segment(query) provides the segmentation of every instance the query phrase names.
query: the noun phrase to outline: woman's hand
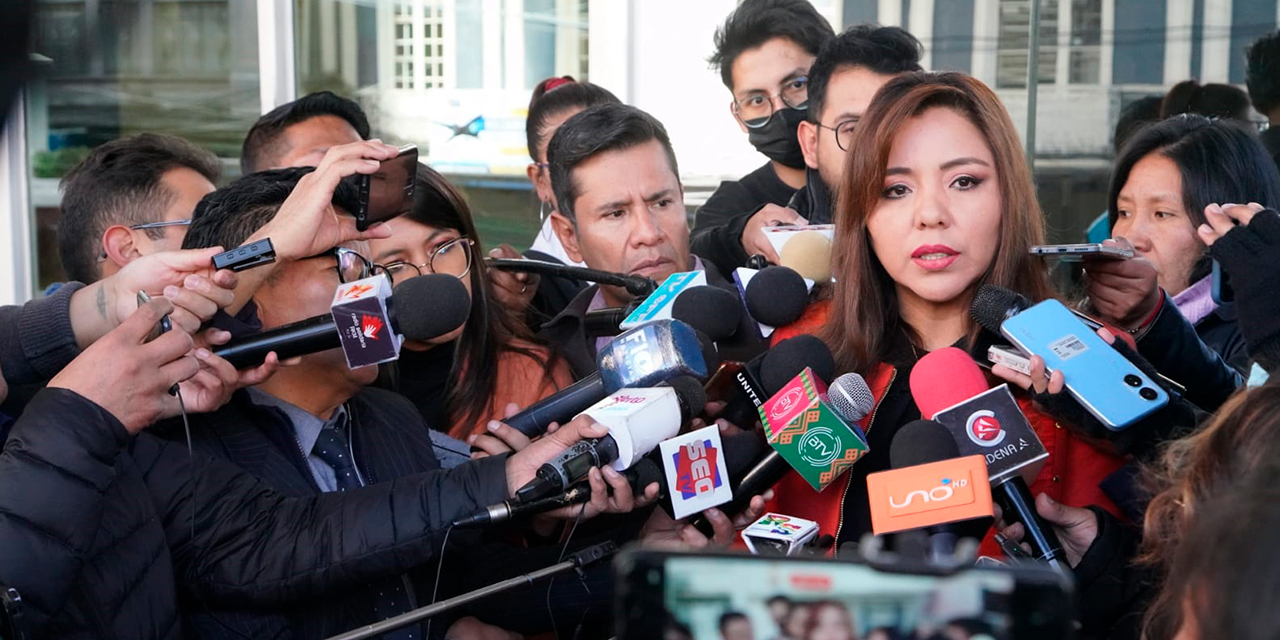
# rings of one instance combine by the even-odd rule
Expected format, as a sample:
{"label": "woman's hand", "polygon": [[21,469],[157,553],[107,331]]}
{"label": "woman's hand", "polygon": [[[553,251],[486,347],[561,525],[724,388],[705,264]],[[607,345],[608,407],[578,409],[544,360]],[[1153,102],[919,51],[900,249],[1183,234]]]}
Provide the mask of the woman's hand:
{"label": "woman's hand", "polygon": [[1207,246],[1211,246],[1224,235],[1237,226],[1247,226],[1256,214],[1264,210],[1263,206],[1257,203],[1250,203],[1246,205],[1228,204],[1210,204],[1205,209],[1206,224],[1202,224],[1197,230],[1198,236]]}
{"label": "woman's hand", "polygon": [[[500,421],[492,420],[486,425],[487,433],[473,435],[467,438],[467,443],[480,450],[472,453],[472,458],[476,459],[505,453],[522,451],[532,442],[532,438]],[[522,409],[515,403],[508,403],[504,411],[504,418],[510,418]],[[544,434],[553,434],[560,426],[556,423],[551,423]]]}
{"label": "woman's hand", "polygon": [[[1084,261],[1084,277],[1091,304],[1099,316],[1110,324],[1126,328],[1137,328],[1157,311],[1162,296],[1158,283],[1158,273],[1155,267],[1149,260],[1139,257],[1124,260],[1095,256],[1085,256]],[[1107,242],[1118,246],[1132,248],[1131,244],[1121,236]]]}

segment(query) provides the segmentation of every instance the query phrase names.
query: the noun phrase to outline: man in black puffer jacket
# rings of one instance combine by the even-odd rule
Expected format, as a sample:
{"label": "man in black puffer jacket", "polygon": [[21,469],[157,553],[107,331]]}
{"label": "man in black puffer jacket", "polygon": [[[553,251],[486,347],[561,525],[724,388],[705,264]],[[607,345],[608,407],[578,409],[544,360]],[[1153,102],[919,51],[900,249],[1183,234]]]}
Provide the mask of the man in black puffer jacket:
{"label": "man in black puffer jacket", "polygon": [[[463,513],[507,498],[541,464],[580,437],[599,437],[605,431],[583,420],[512,456],[479,460],[449,472],[426,473],[342,493],[298,499],[277,494],[237,467],[214,459],[193,459],[184,447],[138,432],[177,407],[165,390],[197,372],[189,336],[178,329],[144,345],[144,336],[173,305],[157,299],[75,358],[32,402],[12,430],[0,459],[0,582],[18,590],[25,600],[29,635],[44,638],[182,638],[177,602],[180,595],[223,606],[275,606],[400,573],[431,558],[449,522]],[[68,296],[0,310],[0,320],[16,321],[22,341],[10,341],[0,332],[0,361],[7,370],[58,371],[75,352]]]}

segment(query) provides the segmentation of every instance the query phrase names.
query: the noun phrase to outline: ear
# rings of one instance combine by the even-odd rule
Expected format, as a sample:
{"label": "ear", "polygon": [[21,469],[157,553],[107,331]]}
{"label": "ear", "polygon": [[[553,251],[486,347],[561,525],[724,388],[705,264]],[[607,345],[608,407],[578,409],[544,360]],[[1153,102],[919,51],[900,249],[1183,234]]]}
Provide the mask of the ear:
{"label": "ear", "polygon": [[573,223],[565,216],[557,210],[552,213],[550,217],[553,229],[569,257],[576,262],[584,262],[578,242],[577,231]]}
{"label": "ear", "polygon": [[806,120],[798,124],[797,135],[802,151],[806,165],[811,168],[816,170],[819,168],[818,159],[818,136],[822,130],[815,124]]}
{"label": "ear", "polygon": [[732,101],[728,106],[731,115],[743,133],[748,133],[748,129],[741,119],[738,114],[734,112],[734,104]]}
{"label": "ear", "polygon": [[111,262],[115,264],[117,268],[122,268],[142,255],[135,244],[131,230],[122,225],[112,225],[104,231],[102,239],[102,251]]}
{"label": "ear", "polygon": [[532,162],[527,165],[526,169],[526,173],[527,177],[531,183],[536,185],[538,173],[539,168],[536,162]]}

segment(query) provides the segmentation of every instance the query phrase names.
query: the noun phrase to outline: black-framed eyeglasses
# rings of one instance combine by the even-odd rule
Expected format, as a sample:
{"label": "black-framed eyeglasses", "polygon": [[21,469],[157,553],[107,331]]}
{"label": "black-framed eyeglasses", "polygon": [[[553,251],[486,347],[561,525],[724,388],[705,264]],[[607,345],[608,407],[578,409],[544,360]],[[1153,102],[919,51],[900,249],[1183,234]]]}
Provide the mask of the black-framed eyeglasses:
{"label": "black-framed eyeglasses", "polygon": [[191,218],[178,220],[153,222],[131,225],[128,228],[132,230],[143,230],[157,228],[165,228],[175,226],[189,226],[192,222]]}
{"label": "black-framed eyeglasses", "polygon": [[406,261],[397,261],[386,264],[383,268],[392,277],[413,277],[424,274],[424,268],[427,273],[451,275],[461,279],[468,275],[471,267],[473,249],[476,242],[464,235],[437,246],[431,253],[427,262],[419,265]]}
{"label": "black-framed eyeglasses", "polygon": [[354,282],[381,273],[385,275],[394,282],[392,275],[386,268],[373,262],[358,252],[344,247],[335,247],[312,257],[321,257],[330,256],[336,259],[336,269],[340,283]]}
{"label": "black-framed eyeglasses", "polygon": [[774,98],[780,98],[785,105],[794,109],[807,109],[808,95],[807,90],[808,80],[807,76],[800,76],[788,80],[781,85],[777,93],[772,94],[762,91],[753,92],[731,103],[734,114],[748,128],[759,128],[768,124],[774,112]]}
{"label": "black-framed eyeglasses", "polygon": [[838,123],[834,128],[820,123],[815,123],[818,127],[832,131],[835,136],[837,144],[842,151],[849,151],[851,147],[851,143],[858,120],[854,119]]}

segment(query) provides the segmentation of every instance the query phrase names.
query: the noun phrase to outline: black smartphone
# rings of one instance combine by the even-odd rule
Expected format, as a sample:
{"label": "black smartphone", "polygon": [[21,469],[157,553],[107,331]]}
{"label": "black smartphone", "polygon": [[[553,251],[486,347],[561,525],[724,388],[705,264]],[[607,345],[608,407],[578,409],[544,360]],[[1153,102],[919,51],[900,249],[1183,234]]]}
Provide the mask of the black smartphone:
{"label": "black smartphone", "polygon": [[349,176],[343,180],[356,187],[358,194],[358,205],[352,215],[356,218],[358,230],[363,231],[376,223],[388,220],[408,212],[412,208],[414,197],[414,185],[418,162],[418,148],[414,145],[404,145],[396,157],[381,162],[378,170],[372,174],[360,174]]}
{"label": "black smartphone", "polygon": [[615,564],[617,590],[615,599],[618,640],[679,637],[694,640],[720,640],[720,621],[733,619],[737,625],[750,626],[755,638],[787,636],[775,620],[786,618],[774,596],[786,596],[786,607],[807,607],[809,617],[826,625],[843,627],[845,637],[866,637],[872,629],[888,628],[905,637],[934,637],[956,624],[994,638],[1068,639],[1074,637],[1072,586],[1067,576],[1043,566],[975,566],[953,569],[921,564],[885,566],[825,558],[760,556],[725,553],[667,552],[632,548],[619,556]]}
{"label": "black smartphone", "polygon": [[[167,314],[157,324],[148,335],[145,342],[151,342],[172,328],[171,320]],[[153,298],[144,291],[137,291],[137,298],[138,306],[141,307],[150,302]]]}
{"label": "black smartphone", "polygon": [[1221,267],[1216,259],[1212,261],[1211,280],[1211,295],[1214,302],[1220,305],[1230,303],[1234,301],[1234,292],[1232,288],[1227,274]]}

